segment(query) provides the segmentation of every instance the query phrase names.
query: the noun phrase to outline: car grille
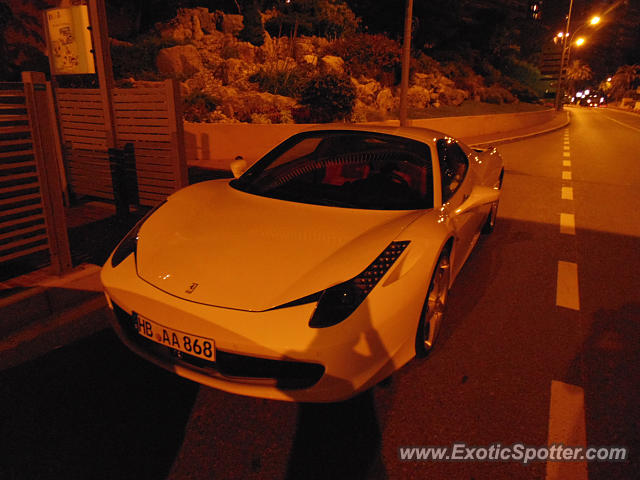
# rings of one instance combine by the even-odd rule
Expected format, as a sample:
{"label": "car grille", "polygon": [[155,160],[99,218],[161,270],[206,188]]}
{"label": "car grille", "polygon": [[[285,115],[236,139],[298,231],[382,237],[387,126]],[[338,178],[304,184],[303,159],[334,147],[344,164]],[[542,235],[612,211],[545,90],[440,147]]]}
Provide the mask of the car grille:
{"label": "car grille", "polygon": [[222,375],[240,383],[244,380],[268,380],[275,381],[276,387],[284,389],[295,389],[308,388],[318,382],[324,373],[325,369],[323,365],[312,363],[270,359],[241,355],[216,349],[216,362],[208,361],[170,348],[152,341],[138,334],[132,316],[113,302],[115,316],[126,338],[144,351],[156,356],[212,376]]}

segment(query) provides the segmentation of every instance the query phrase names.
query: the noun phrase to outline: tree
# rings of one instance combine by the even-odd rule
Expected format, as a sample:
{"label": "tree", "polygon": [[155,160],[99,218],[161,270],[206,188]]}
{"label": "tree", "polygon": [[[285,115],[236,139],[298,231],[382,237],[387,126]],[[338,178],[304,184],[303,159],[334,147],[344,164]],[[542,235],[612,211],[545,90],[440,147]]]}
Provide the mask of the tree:
{"label": "tree", "polygon": [[240,39],[248,42],[256,46],[261,46],[264,42],[264,29],[261,16],[259,0],[245,0],[242,14],[244,26],[239,35]]}
{"label": "tree", "polygon": [[294,38],[299,33],[305,35],[316,35],[325,37],[334,38],[354,33],[358,26],[360,21],[346,3],[342,0],[299,0],[287,2],[283,0],[276,3],[273,11],[274,15],[268,23],[267,27],[272,35],[279,36],[283,33],[287,33]]}
{"label": "tree", "polygon": [[576,88],[582,82],[589,80],[593,77],[593,73],[591,68],[586,64],[580,60],[574,60],[567,68],[566,76],[568,83],[568,89],[572,95],[575,94]]}
{"label": "tree", "polygon": [[640,65],[625,65],[618,68],[611,81],[611,94],[617,101],[624,97],[627,91],[631,89],[634,83],[640,79]]}

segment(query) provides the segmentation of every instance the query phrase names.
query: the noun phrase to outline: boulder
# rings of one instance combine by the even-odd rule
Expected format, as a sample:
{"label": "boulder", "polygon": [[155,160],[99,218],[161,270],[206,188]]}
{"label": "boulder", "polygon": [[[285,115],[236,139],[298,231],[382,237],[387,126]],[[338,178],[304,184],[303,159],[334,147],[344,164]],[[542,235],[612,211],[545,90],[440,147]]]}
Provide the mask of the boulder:
{"label": "boulder", "polygon": [[237,36],[243,28],[243,16],[239,15],[225,14],[222,19],[222,31],[226,34],[231,34]]}
{"label": "boulder", "polygon": [[315,66],[317,66],[318,62],[318,56],[313,54],[308,54],[310,55],[305,55],[302,59],[303,62],[310,65]]}
{"label": "boulder", "polygon": [[202,69],[203,65],[199,53],[195,46],[191,45],[180,45],[159,50],[156,60],[156,64],[159,72],[164,75],[172,77],[185,76],[189,77]]}
{"label": "boulder", "polygon": [[418,109],[428,107],[431,103],[431,91],[423,87],[417,85],[413,85],[408,89],[407,96],[407,101],[409,108],[416,108]]}
{"label": "boulder", "polygon": [[330,73],[340,75],[344,75],[344,67],[345,63],[343,59],[340,57],[329,55],[324,55],[320,60],[320,68],[323,73]]}
{"label": "boulder", "polygon": [[374,79],[370,79],[363,77],[359,81],[352,78],[352,82],[356,88],[357,99],[364,103],[366,105],[373,105],[376,103],[377,97],[382,88],[381,84]]}
{"label": "boulder", "polygon": [[239,84],[237,83],[247,81],[248,77],[257,71],[258,67],[256,65],[248,63],[236,58],[229,58],[224,61],[222,72],[222,80],[224,84],[228,85]]}
{"label": "boulder", "polygon": [[257,47],[248,42],[237,42],[236,46],[238,53],[238,58],[243,61],[249,63],[254,63],[256,57],[256,53]]}
{"label": "boulder", "polygon": [[204,7],[198,7],[191,9],[194,13],[194,16],[198,18],[200,26],[204,34],[210,34],[216,31],[216,15],[209,12],[208,8]]}
{"label": "boulder", "polygon": [[301,62],[305,56],[310,55],[316,54],[316,49],[312,38],[308,37],[301,37],[295,40],[294,47],[294,57],[296,61]]}
{"label": "boulder", "polygon": [[196,8],[192,9],[183,8],[178,9],[177,16],[169,22],[156,24],[155,27],[161,37],[166,40],[171,40],[180,43],[192,40],[200,40],[204,34],[202,27],[203,20],[210,27],[211,21],[209,11],[205,8]]}
{"label": "boulder", "polygon": [[378,94],[376,98],[376,104],[379,110],[384,113],[388,113],[397,108],[399,103],[399,99],[394,96],[390,88],[383,88]]}

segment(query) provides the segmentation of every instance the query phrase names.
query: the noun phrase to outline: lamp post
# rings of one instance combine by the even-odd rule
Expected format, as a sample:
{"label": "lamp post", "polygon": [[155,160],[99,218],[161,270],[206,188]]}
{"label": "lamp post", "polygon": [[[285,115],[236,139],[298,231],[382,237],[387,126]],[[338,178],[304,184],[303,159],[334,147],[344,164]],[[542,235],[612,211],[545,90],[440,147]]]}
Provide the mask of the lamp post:
{"label": "lamp post", "polygon": [[565,32],[562,41],[562,49],[560,67],[556,91],[555,104],[555,110],[562,110],[561,94],[562,94],[562,79],[564,68],[565,62],[566,46],[568,37],[573,3],[573,0],[570,0],[570,5],[566,23]]}
{"label": "lamp post", "polygon": [[[566,28],[564,34],[558,34],[562,39],[562,52],[555,101],[555,106],[556,110],[562,110],[563,84],[563,74],[566,60],[566,65],[569,65],[571,47],[573,43],[573,39],[578,32],[587,25],[593,26],[599,23],[602,17],[598,16],[593,16],[590,21],[583,24],[578,27],[574,33],[569,36],[569,31],[573,0],[570,1],[569,13],[567,17]],[[585,41],[584,37],[579,37],[576,41],[576,45],[581,46]]]}
{"label": "lamp post", "polygon": [[407,126],[408,122],[407,118],[408,102],[407,98],[409,81],[410,67],[411,30],[412,24],[412,18],[413,0],[407,0],[404,25],[404,33],[402,59],[402,65],[401,86],[399,114],[400,126]]}

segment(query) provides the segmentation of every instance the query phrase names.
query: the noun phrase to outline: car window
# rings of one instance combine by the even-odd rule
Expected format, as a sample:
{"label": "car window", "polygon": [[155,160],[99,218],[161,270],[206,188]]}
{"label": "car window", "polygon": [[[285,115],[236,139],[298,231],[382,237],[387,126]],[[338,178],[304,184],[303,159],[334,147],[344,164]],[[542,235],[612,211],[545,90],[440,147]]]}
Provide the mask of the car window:
{"label": "car window", "polygon": [[424,209],[433,207],[433,181],[430,148],[422,142],[399,136],[369,132],[329,130],[309,132],[295,135],[271,151],[231,185],[239,190],[258,195],[303,203],[351,208],[391,210]]}
{"label": "car window", "polygon": [[468,169],[468,158],[462,149],[453,141],[449,139],[440,139],[437,143],[437,148],[441,174],[442,196],[442,202],[444,203],[448,201],[458,189],[464,178]]}

